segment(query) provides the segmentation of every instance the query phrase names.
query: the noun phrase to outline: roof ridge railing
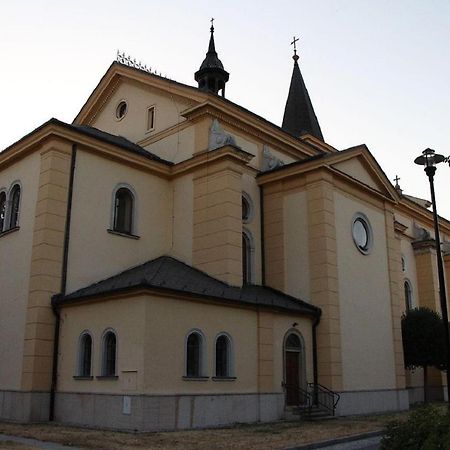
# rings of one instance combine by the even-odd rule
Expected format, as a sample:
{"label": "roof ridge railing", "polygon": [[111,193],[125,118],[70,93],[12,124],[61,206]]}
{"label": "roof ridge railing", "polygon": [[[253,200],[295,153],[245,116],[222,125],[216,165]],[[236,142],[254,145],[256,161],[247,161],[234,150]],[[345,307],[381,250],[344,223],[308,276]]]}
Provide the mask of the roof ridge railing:
{"label": "roof ridge railing", "polygon": [[134,58],[124,52],[122,53],[117,49],[116,61],[129,67],[144,71],[148,73],[168,79],[171,79],[167,75],[163,75],[163,74],[150,66],[148,66],[140,61],[138,61]]}

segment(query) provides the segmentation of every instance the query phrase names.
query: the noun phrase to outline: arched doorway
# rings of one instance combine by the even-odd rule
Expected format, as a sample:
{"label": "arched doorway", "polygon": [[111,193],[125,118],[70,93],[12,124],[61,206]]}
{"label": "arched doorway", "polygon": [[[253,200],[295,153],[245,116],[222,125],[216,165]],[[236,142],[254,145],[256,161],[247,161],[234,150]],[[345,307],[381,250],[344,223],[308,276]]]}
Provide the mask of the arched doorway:
{"label": "arched doorway", "polygon": [[304,368],[303,349],[301,336],[295,332],[288,332],[285,338],[284,345],[284,372],[286,395],[286,406],[292,406],[304,403],[304,395],[301,393],[304,392]]}

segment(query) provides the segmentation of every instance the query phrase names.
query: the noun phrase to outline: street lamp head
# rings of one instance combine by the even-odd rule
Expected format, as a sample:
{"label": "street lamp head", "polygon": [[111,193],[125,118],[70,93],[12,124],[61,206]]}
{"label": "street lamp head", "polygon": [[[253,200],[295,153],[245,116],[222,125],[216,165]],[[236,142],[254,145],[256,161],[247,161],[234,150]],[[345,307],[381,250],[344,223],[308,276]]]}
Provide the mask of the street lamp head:
{"label": "street lamp head", "polygon": [[436,154],[434,150],[428,148],[423,151],[421,156],[417,157],[414,161],[416,164],[425,166],[425,168],[434,167],[439,163],[443,162],[445,159],[444,155]]}

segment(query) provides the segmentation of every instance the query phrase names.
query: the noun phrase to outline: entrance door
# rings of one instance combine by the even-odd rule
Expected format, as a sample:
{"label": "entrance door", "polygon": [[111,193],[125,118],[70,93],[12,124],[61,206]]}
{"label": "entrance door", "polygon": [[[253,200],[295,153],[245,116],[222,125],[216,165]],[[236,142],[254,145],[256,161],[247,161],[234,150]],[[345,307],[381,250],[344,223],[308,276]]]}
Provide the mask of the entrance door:
{"label": "entrance door", "polygon": [[285,362],[286,366],[285,370],[286,378],[286,402],[287,406],[298,405],[300,398],[300,394],[299,390],[300,386],[299,373],[300,369],[299,352],[286,351],[285,356]]}

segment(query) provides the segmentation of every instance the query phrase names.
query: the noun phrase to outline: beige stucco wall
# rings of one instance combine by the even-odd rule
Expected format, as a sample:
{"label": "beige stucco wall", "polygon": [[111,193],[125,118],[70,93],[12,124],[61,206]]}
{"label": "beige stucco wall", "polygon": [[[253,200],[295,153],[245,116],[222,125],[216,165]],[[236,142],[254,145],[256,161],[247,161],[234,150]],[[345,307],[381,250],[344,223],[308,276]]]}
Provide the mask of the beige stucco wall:
{"label": "beige stucco wall", "polygon": [[[189,102],[177,96],[172,96],[153,87],[140,85],[132,81],[120,82],[120,83],[90,125],[113,134],[123,136],[134,142],[140,141],[152,134],[155,134],[167,128],[185,120],[179,113],[190,106]],[[147,108],[154,105],[155,107],[155,124],[154,131],[147,132]],[[116,118],[116,109],[118,105],[124,99],[128,105],[128,111],[121,121]]]}
{"label": "beige stucco wall", "polygon": [[[147,394],[249,393],[258,391],[258,331],[257,326],[258,314],[255,310],[189,301],[168,297],[161,297],[145,294],[145,295],[63,308],[60,343],[64,351],[60,356],[58,390],[62,392],[81,392]],[[295,330],[302,335],[305,346],[306,379],[313,381],[311,322],[308,318],[280,313],[273,313],[273,382],[270,391],[281,392],[284,371],[283,342],[286,334],[296,321]],[[205,338],[206,357],[204,375],[210,378],[205,381],[185,380],[185,338],[193,329],[202,331]],[[233,345],[233,374],[237,378],[233,381],[214,381],[215,365],[214,351],[216,336],[224,331],[231,337]],[[118,351],[117,380],[103,380],[95,378],[101,371],[101,338],[104,331],[109,328],[115,329],[118,339]],[[79,337],[84,330],[89,330],[93,338],[93,380],[77,380],[72,377],[76,374]]]}
{"label": "beige stucco wall", "polygon": [[343,172],[373,188],[379,191],[380,190],[380,186],[369,173],[358,158],[351,158],[351,159],[344,161],[332,166]]}
{"label": "beige stucco wall", "polygon": [[[396,387],[389,279],[387,260],[387,248],[384,212],[370,207],[335,190],[334,194],[336,225],[340,310],[343,375],[343,390],[374,389],[387,389]],[[370,254],[364,255],[357,250],[352,237],[352,220],[356,212],[362,212],[369,219],[373,232],[373,246]]]}
{"label": "beige stucco wall", "polygon": [[173,193],[173,209],[169,213],[169,220],[173,221],[172,231],[170,239],[170,247],[168,254],[192,266],[193,229],[193,177],[191,173],[175,179],[171,183],[169,188]]}
{"label": "beige stucco wall", "polygon": [[[156,141],[144,147],[151,152],[168,161],[176,163],[180,162],[192,157],[195,149],[195,133],[194,126],[190,126],[180,131],[175,131],[171,134]],[[185,120],[181,117],[180,115],[180,120]]]}
{"label": "beige stucco wall", "polygon": [[290,195],[286,195],[284,199],[285,251],[286,259],[285,282],[286,292],[289,294],[307,301],[310,297],[309,243],[308,242],[308,209],[306,191],[300,191]]}
{"label": "beige stucco wall", "polygon": [[19,181],[22,187],[19,223],[20,229],[0,237],[0,378],[0,389],[8,389],[13,390],[20,389],[26,314],[28,296],[35,211],[38,188],[40,163],[40,153],[34,153],[0,172],[0,189],[4,188],[9,189],[14,181]]}
{"label": "beige stucco wall", "polygon": [[[172,209],[172,199],[168,181],[152,175],[94,155],[79,148],[75,173],[68,269],[67,292],[70,292],[167,253],[170,246],[172,221],[170,220]],[[112,228],[112,213],[113,191],[119,183],[125,183],[132,187],[137,197],[135,204],[136,217],[134,233],[140,236],[138,240],[108,233],[108,229]]]}

